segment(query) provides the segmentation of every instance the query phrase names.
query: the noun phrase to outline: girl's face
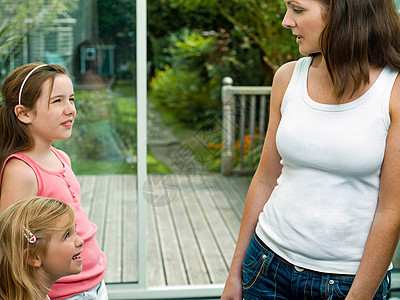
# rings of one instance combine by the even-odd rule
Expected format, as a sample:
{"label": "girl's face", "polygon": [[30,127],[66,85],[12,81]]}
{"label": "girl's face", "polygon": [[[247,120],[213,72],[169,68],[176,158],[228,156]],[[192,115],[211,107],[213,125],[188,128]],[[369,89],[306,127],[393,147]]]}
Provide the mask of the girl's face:
{"label": "girl's face", "polygon": [[55,281],[64,276],[75,274],[79,273],[82,269],[82,261],[80,254],[82,251],[83,240],[78,236],[75,230],[75,224],[66,230],[62,230],[63,226],[65,229],[66,217],[60,220],[58,227],[55,228],[55,232],[50,237],[47,248],[47,253],[41,260],[40,272],[50,281],[48,282]]}
{"label": "girl's face", "polygon": [[318,53],[321,51],[320,46],[320,37],[322,32],[325,27],[325,20],[324,16],[325,8],[318,0],[284,0],[287,7],[287,11],[282,22],[283,26],[292,30],[292,34],[296,36],[296,41],[299,45],[299,52],[306,56],[314,53]]}
{"label": "girl's face", "polygon": [[51,80],[49,79],[45,81],[42,87],[42,92],[36,103],[34,111],[31,112],[31,118],[29,121],[28,127],[36,143],[40,142],[51,143],[56,140],[62,140],[70,137],[74,120],[76,115],[76,110],[74,104],[74,92],[72,82],[68,76],[63,74],[58,74],[54,79],[53,89],[51,91]]}

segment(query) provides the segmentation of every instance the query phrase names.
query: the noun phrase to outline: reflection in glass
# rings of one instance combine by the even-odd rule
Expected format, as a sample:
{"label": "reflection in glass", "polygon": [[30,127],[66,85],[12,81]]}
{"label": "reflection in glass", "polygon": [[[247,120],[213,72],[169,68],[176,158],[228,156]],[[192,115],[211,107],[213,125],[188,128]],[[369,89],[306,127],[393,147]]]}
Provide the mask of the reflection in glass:
{"label": "reflection in glass", "polygon": [[63,65],[72,77],[75,91],[75,102],[77,114],[71,139],[63,141],[57,141],[54,146],[68,153],[82,189],[82,204],[90,220],[99,227],[96,236],[100,246],[108,257],[106,283],[137,282],[137,266],[136,181],[136,141],[135,40],[135,1],[79,0],[50,0],[18,1],[0,0],[0,54],[0,75],[2,79],[12,70],[21,65],[30,62],[40,62]]}

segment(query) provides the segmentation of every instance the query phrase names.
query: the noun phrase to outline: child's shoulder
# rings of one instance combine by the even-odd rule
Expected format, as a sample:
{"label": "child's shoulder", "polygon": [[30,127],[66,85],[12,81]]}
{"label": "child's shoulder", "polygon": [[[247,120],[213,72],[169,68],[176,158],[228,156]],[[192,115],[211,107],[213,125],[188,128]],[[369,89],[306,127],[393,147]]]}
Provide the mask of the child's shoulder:
{"label": "child's shoulder", "polygon": [[37,195],[38,191],[37,182],[36,176],[33,170],[28,164],[21,160],[17,158],[11,158],[7,163],[4,168],[1,180],[1,203],[0,207],[6,207],[10,204],[20,199],[24,198],[28,195]]}
{"label": "child's shoulder", "polygon": [[12,176],[21,177],[19,176],[26,177],[23,175],[28,175],[28,173],[30,173],[35,176],[35,175],[31,167],[24,161],[19,158],[15,157],[10,157],[12,158],[9,158],[5,166],[4,165],[3,176]]}

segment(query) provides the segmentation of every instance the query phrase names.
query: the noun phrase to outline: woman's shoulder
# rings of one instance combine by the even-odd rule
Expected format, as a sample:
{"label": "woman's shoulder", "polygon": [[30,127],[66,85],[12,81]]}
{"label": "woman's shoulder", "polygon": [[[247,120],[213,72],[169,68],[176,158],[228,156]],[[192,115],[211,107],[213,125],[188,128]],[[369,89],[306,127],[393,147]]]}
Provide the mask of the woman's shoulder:
{"label": "woman's shoulder", "polygon": [[280,103],[281,102],[284,94],[285,93],[293,74],[295,68],[298,61],[290,61],[281,66],[276,72],[274,76],[274,78],[272,86],[273,94],[277,96],[272,98],[278,98]]}
{"label": "woman's shoulder", "polygon": [[289,81],[292,75],[296,65],[298,61],[291,61],[282,65],[276,72],[274,76],[274,82],[277,81]]}

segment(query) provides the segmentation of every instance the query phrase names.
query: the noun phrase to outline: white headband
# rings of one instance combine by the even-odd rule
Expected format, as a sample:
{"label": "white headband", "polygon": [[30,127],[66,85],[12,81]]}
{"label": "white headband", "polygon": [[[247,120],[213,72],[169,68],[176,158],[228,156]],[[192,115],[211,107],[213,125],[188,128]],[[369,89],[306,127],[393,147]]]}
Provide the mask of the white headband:
{"label": "white headband", "polygon": [[22,83],[19,93],[19,95],[18,104],[21,104],[21,97],[23,88],[27,80],[31,75],[34,71],[41,67],[46,66],[47,66],[47,64],[44,64],[40,65],[36,67],[27,74],[29,75],[27,75]]}

